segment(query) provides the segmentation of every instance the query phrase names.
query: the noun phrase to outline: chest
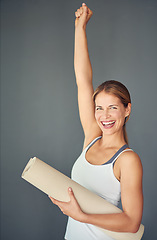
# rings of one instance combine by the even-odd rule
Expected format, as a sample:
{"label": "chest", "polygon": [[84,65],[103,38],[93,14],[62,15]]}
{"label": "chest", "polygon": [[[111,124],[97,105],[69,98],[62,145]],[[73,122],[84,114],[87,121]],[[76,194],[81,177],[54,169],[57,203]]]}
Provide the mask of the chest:
{"label": "chest", "polygon": [[91,164],[96,165],[102,165],[113,159],[114,161],[114,156],[117,151],[117,149],[113,149],[107,148],[106,149],[102,148],[95,144],[95,145],[90,148],[86,151],[85,156],[86,160]]}
{"label": "chest", "polygon": [[113,204],[117,204],[119,200],[120,196],[120,183],[116,178],[114,175],[113,170],[112,164],[98,165],[94,165],[89,163],[85,158],[85,154],[83,151],[80,156],[76,161],[72,169],[72,173],[71,176],[73,180],[77,182],[81,185],[100,196],[113,203]]}
{"label": "chest", "polygon": [[[110,162],[114,161],[115,157],[114,157],[118,149],[114,148],[116,149],[111,148],[113,149],[107,148],[109,149],[103,149],[98,146],[97,147],[95,143],[95,146],[93,146],[86,151],[85,156],[86,161],[93,165],[101,165],[106,164]],[[113,171],[114,175],[117,179],[119,182],[120,180],[120,166],[118,161],[116,161],[113,167]]]}

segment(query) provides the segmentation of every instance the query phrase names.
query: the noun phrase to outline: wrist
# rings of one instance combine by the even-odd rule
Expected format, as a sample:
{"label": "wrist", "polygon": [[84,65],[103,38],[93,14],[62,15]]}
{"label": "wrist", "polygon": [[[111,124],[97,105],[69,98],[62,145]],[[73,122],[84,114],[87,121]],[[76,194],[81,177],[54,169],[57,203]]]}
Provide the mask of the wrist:
{"label": "wrist", "polygon": [[83,213],[81,217],[80,222],[87,223],[89,223],[89,214],[83,212]]}
{"label": "wrist", "polygon": [[79,31],[77,32],[84,31],[82,32],[86,31],[86,25],[79,25],[75,26],[75,30],[76,32]]}

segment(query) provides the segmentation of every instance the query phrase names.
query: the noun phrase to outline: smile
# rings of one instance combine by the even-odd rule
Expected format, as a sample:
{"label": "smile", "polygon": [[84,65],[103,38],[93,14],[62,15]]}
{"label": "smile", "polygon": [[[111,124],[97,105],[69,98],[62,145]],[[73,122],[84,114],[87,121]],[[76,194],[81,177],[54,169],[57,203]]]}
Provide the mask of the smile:
{"label": "smile", "polygon": [[108,129],[113,127],[116,121],[101,121],[102,124],[104,128]]}

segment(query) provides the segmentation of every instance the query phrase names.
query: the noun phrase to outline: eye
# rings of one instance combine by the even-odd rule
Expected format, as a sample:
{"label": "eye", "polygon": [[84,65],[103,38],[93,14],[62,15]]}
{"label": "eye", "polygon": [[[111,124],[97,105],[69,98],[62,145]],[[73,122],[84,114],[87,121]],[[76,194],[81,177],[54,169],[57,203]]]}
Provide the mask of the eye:
{"label": "eye", "polygon": [[117,109],[117,107],[113,106],[111,106],[110,109]]}
{"label": "eye", "polygon": [[102,110],[102,107],[96,107],[96,112],[98,110]]}

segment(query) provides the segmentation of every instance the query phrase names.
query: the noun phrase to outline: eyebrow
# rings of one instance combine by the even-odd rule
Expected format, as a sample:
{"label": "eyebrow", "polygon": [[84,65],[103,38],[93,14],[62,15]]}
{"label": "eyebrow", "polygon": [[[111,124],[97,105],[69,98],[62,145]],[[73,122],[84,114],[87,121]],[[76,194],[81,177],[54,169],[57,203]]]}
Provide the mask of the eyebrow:
{"label": "eyebrow", "polygon": [[94,106],[97,107],[101,107],[103,106],[97,105]]}
{"label": "eyebrow", "polygon": [[[108,106],[110,107],[115,106],[120,106],[116,104],[112,104]],[[97,107],[101,107],[103,106],[97,105],[95,106]]]}
{"label": "eyebrow", "polygon": [[113,104],[109,105],[109,107],[115,106],[119,106],[116,104]]}

